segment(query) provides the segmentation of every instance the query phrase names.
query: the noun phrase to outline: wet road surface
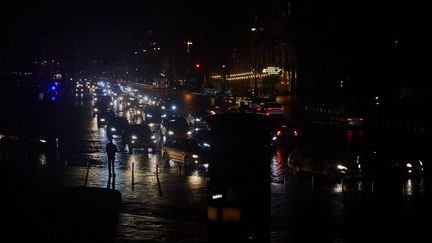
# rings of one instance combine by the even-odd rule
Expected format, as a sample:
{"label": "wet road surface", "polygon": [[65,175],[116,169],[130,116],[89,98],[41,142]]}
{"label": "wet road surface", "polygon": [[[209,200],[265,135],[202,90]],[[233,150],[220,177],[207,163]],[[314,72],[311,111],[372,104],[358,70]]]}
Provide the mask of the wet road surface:
{"label": "wet road surface", "polygon": [[[116,242],[133,242],[137,241],[150,242],[206,242],[206,187],[202,173],[196,170],[182,171],[174,164],[166,164],[162,162],[159,150],[154,151],[135,150],[133,155],[121,150],[116,157],[115,178],[108,178],[107,159],[104,149],[107,139],[105,128],[98,128],[95,118],[91,115],[91,96],[84,95],[67,99],[59,106],[54,105],[48,110],[42,109],[31,128],[38,128],[33,132],[41,134],[51,134],[61,138],[65,166],[55,183],[62,185],[114,188],[122,193],[122,209],[116,233]],[[430,205],[430,181],[425,179],[420,181],[404,180],[401,184],[382,188],[359,182],[354,180],[334,183],[329,183],[321,177],[308,174],[292,175],[288,173],[286,162],[291,146],[275,148],[271,162],[272,174],[271,194],[272,242],[347,242],[384,241],[400,239],[411,242],[430,242],[432,238],[429,233],[431,212]],[[406,139],[390,132],[386,134],[372,129],[351,129],[329,128],[302,120],[295,111],[287,108],[287,120],[301,124],[306,132],[303,144],[311,147],[322,146],[351,152],[373,143],[383,143],[397,139],[407,144],[419,142],[414,140]],[[213,102],[207,97],[199,97],[189,94],[179,96],[181,111],[185,114],[193,109],[205,109]]]}

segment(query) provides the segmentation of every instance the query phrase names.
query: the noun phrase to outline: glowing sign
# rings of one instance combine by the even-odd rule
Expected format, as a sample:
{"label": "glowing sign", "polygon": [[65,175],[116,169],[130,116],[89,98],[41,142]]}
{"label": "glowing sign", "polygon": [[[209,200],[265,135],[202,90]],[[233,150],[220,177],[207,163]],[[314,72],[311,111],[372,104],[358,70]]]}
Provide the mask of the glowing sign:
{"label": "glowing sign", "polygon": [[282,70],[281,68],[277,67],[268,67],[263,69],[263,73],[267,73],[271,75],[275,75],[279,74]]}

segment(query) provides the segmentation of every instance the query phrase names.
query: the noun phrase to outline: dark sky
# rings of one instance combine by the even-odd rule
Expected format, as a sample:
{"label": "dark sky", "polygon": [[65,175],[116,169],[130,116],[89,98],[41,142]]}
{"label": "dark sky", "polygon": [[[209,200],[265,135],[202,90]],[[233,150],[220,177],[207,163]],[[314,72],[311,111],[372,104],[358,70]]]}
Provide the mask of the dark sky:
{"label": "dark sky", "polygon": [[[78,0],[70,1],[49,0],[33,1],[17,0],[9,3],[2,1],[0,5],[0,27],[2,34],[0,41],[0,58],[4,60],[20,57],[35,58],[33,57],[66,56],[71,55],[74,41],[78,42],[77,54],[91,56],[120,56],[137,48],[139,41],[157,41],[163,47],[184,48],[184,40],[191,39],[194,43],[205,42],[216,51],[227,51],[244,42],[250,27],[254,9],[262,9],[266,6],[270,6],[275,2],[285,2],[289,0],[219,1],[212,0],[204,1],[169,1],[165,0],[151,1],[144,0],[138,1],[123,0],[87,1]],[[330,2],[322,1],[318,5],[312,0],[298,0],[296,2],[319,6],[312,17],[304,13],[306,18],[315,18],[315,22],[331,19],[325,15],[331,14],[341,18],[334,18],[337,34],[341,36],[351,35],[353,39],[360,39],[358,43],[353,41],[353,49],[357,49],[365,41],[373,42],[385,34],[395,38],[410,39],[410,46],[427,46],[425,37],[429,36],[428,31],[429,22],[421,16],[431,16],[426,12],[428,8],[408,2],[386,1],[378,4],[374,1],[334,1]],[[326,34],[327,29],[316,29]],[[310,27],[300,25],[299,30]],[[325,6],[321,11],[319,5]]]}
{"label": "dark sky", "polygon": [[239,32],[247,32],[250,11],[240,3],[235,3],[227,1],[121,1],[16,1],[7,4],[2,1],[1,12],[1,26],[5,33],[1,48],[2,56],[13,56],[48,55],[52,54],[67,55],[71,52],[71,43],[78,40],[81,51],[87,55],[104,55],[109,51],[111,55],[119,55],[136,47],[138,41],[147,41],[152,39],[164,45],[180,45],[187,39],[194,39],[203,38],[211,42],[216,43],[227,41],[227,37],[235,39]]}

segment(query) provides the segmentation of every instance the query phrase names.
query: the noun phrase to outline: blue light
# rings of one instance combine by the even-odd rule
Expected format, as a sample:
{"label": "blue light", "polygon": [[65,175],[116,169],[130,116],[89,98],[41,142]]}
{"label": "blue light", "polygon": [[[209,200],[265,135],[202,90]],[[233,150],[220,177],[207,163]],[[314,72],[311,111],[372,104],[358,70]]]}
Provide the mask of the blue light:
{"label": "blue light", "polygon": [[51,85],[51,90],[56,90],[56,86],[54,84],[52,87]]}
{"label": "blue light", "polygon": [[51,100],[54,101],[56,100],[56,97],[52,96],[54,97],[51,97]]}

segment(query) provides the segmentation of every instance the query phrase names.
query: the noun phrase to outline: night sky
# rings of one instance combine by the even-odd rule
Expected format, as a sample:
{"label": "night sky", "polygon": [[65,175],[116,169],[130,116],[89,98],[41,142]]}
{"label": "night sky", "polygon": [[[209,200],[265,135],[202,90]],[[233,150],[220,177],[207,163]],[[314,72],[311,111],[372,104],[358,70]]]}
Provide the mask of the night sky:
{"label": "night sky", "polygon": [[[206,2],[159,1],[155,2],[145,1],[92,1],[92,3],[81,1],[39,1],[35,2],[21,1],[6,5],[2,2],[2,29],[6,32],[5,37],[2,41],[2,49],[3,56],[58,55],[67,55],[72,43],[78,40],[81,51],[87,55],[94,56],[105,55],[109,51],[111,56],[121,55],[136,48],[137,42],[154,40],[166,46],[181,45],[186,39],[205,39],[214,44],[232,42],[242,32],[246,33],[248,31],[250,11],[240,3],[233,3],[228,1]],[[228,41],[227,36],[231,36]]]}
{"label": "night sky", "polygon": [[[51,0],[37,1],[22,1],[2,2],[0,8],[0,27],[3,33],[0,42],[0,53],[2,63],[17,59],[31,59],[41,57],[64,57],[71,56],[75,45],[75,55],[86,57],[121,57],[130,53],[139,48],[139,42],[155,41],[163,48],[175,49],[184,48],[184,41],[189,40],[204,43],[215,52],[229,52],[236,47],[247,45],[249,31],[254,14],[257,10],[269,16],[273,14],[269,9],[275,3],[287,3],[283,0],[255,1],[117,1],[55,1]],[[313,32],[321,38],[342,46],[350,53],[363,53],[368,50],[381,50],[383,46],[391,47],[391,43],[397,40],[410,64],[427,56],[426,51],[429,47],[429,14],[424,6],[406,2],[388,1],[377,3],[373,1],[359,1],[347,3],[346,1],[305,1],[293,1],[309,10],[296,12],[304,22],[296,22],[298,31]]]}

